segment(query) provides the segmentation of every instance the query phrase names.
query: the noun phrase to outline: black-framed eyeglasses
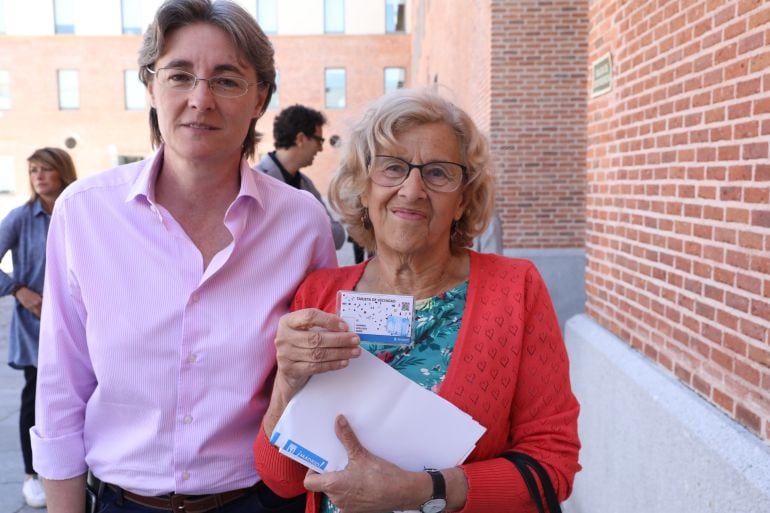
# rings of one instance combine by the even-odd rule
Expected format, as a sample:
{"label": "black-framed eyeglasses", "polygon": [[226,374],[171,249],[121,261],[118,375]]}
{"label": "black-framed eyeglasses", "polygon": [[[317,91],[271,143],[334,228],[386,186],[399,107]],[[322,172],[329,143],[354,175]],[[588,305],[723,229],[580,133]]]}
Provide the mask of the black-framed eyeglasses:
{"label": "black-framed eyeglasses", "polygon": [[423,182],[427,188],[435,192],[452,192],[458,189],[468,176],[467,166],[447,161],[435,161],[422,164],[415,164],[394,156],[376,155],[370,163],[370,177],[375,184],[386,187],[392,187],[400,185],[406,181],[412,169],[418,169]]}
{"label": "black-framed eyeglasses", "polygon": [[210,91],[217,96],[228,98],[233,98],[245,95],[248,91],[250,86],[262,85],[265,82],[249,82],[245,78],[229,75],[219,75],[208,78],[198,77],[192,73],[178,68],[161,68],[153,71],[148,65],[145,69],[150,73],[155,76],[159,84],[165,88],[175,91],[182,92],[188,92],[193,90],[199,81],[206,81]]}
{"label": "black-framed eyeglasses", "polygon": [[312,139],[316,140],[322,147],[325,141],[325,138],[316,134],[311,134],[309,137],[314,138]]}

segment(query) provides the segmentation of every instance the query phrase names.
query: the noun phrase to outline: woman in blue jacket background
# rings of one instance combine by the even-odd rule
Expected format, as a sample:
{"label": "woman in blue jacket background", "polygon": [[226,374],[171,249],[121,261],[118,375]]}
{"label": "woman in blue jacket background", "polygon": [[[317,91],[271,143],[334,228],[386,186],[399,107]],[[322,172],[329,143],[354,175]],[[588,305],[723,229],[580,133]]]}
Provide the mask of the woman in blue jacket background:
{"label": "woman in blue jacket background", "polygon": [[28,158],[31,195],[26,203],[12,210],[0,224],[0,259],[11,250],[13,267],[12,276],[0,270],[0,295],[13,295],[16,299],[10,326],[8,363],[12,367],[24,371],[25,383],[21,396],[20,421],[20,436],[26,476],[22,490],[26,503],[32,507],[42,508],[46,506],[45,494],[32,465],[32,456],[29,430],[35,423],[35,398],[40,320],[45,263],[46,239],[54,203],[65,187],[76,180],[76,170],[71,157],[66,151],[58,148],[45,147],[37,150]]}

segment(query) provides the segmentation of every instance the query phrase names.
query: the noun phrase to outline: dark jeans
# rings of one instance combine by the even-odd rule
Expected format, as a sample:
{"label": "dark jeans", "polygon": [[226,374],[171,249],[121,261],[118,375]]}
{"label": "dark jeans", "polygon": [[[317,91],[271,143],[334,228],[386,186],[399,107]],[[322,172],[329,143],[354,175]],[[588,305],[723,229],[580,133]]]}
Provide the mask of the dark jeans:
{"label": "dark jeans", "polygon": [[[292,499],[284,499],[276,495],[266,486],[260,486],[253,492],[222,507],[209,510],[213,513],[304,513],[306,496],[302,495]],[[167,511],[140,505],[120,497],[120,493],[107,486],[103,491],[100,503],[99,513],[160,513]]]}
{"label": "dark jeans", "polygon": [[31,475],[37,475],[33,468],[30,435],[29,431],[35,424],[35,406],[36,386],[37,368],[33,366],[27,366],[23,368],[25,380],[25,384],[22,390],[21,397],[21,403],[19,424],[22,455],[24,461],[25,473]]}

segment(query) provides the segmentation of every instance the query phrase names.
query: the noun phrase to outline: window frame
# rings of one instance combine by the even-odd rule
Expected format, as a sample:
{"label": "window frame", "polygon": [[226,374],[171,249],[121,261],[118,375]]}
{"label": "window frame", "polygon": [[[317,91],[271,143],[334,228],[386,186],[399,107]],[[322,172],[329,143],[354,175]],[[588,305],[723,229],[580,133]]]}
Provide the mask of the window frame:
{"label": "window frame", "polygon": [[[79,71],[74,69],[57,69],[57,93],[59,109],[61,111],[72,111],[80,109],[80,94]],[[76,106],[63,106],[63,100],[65,97],[62,94],[67,92],[62,87],[62,81],[63,73],[73,73],[76,80],[75,84],[76,100]]]}
{"label": "window frame", "polygon": [[[326,109],[345,109],[347,106],[347,75],[346,68],[342,67],[331,67],[329,68],[324,68],[324,104]],[[329,72],[333,72],[336,71],[342,71],[342,92],[341,97],[342,101],[342,105],[330,105],[329,100],[330,91],[329,90]]]}
{"label": "window frame", "polygon": [[[139,79],[138,69],[128,69],[123,71],[124,81],[123,79],[124,94],[124,109],[131,112],[140,111],[144,111],[146,107],[146,100],[145,87]],[[141,106],[129,104],[130,97],[134,99],[138,99],[140,90],[141,92]],[[137,89],[130,95],[129,91],[133,88]]]}
{"label": "window frame", "polygon": [[[385,0],[385,34],[401,34],[406,32],[406,0]],[[391,6],[395,6],[395,19],[391,30],[391,19],[390,14]],[[400,19],[402,27],[399,30],[399,18]],[[399,17],[399,10],[401,14],[401,17]]]}
{"label": "window frame", "polygon": [[17,188],[15,168],[15,160],[13,155],[0,155],[0,194],[15,194]]}
{"label": "window frame", "polygon": [[[6,69],[0,69],[0,111],[6,111],[11,110],[12,106],[11,85],[11,78],[10,71]],[[2,92],[5,89],[8,93],[3,97]],[[4,82],[2,79],[3,75],[5,78]]]}
{"label": "window frame", "polygon": [[[75,22],[76,18],[75,11],[75,0],[53,0],[54,34],[75,34]],[[71,18],[71,24],[66,24],[60,23],[61,10],[63,10],[63,2],[67,2],[69,9],[68,13]]]}
{"label": "window frame", "polygon": [[[125,35],[142,35],[143,32],[141,19],[142,17],[141,0],[120,0],[121,8],[121,33]],[[131,4],[137,11],[135,13],[138,19],[138,25],[134,27],[128,27],[126,23],[126,10],[127,2],[131,2]]]}
{"label": "window frame", "polygon": [[6,20],[6,0],[0,0],[0,35],[4,35],[7,33]]}
{"label": "window frame", "polygon": [[[278,33],[278,0],[256,0],[255,11],[255,17],[260,27],[265,33],[269,35],[273,35]],[[274,8],[272,9],[274,16],[272,20],[273,27],[266,27],[264,23],[263,17],[260,15],[261,11],[260,7],[263,2],[270,2]]]}
{"label": "window frame", "polygon": [[[393,91],[406,87],[406,68],[397,66],[388,66],[383,69],[383,90],[386,94]],[[401,85],[396,87],[392,89],[388,89],[388,70],[397,70],[401,72],[401,79],[400,81]]]}
{"label": "window frame", "polygon": [[266,108],[266,111],[275,111],[280,109],[280,99],[279,90],[281,74],[280,75],[280,70],[276,69],[276,73],[275,80],[276,88],[272,95],[269,103]]}
{"label": "window frame", "polygon": [[[345,34],[345,0],[324,0],[324,34]],[[329,7],[332,2],[339,4],[341,12],[341,27],[339,30],[335,27],[331,29],[329,27]]]}

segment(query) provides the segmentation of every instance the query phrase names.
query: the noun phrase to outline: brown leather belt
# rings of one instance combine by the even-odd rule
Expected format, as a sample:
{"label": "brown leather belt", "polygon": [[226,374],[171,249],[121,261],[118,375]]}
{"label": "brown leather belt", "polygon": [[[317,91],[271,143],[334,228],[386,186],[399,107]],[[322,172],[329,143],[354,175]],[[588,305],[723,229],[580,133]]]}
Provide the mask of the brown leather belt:
{"label": "brown leather belt", "polygon": [[205,513],[215,508],[219,508],[240,498],[263,486],[263,482],[259,481],[251,487],[216,494],[202,495],[188,495],[172,493],[164,496],[143,496],[123,489],[115,485],[110,484],[106,485],[117,493],[122,494],[123,498],[140,505],[161,510],[170,511],[177,513]]}

